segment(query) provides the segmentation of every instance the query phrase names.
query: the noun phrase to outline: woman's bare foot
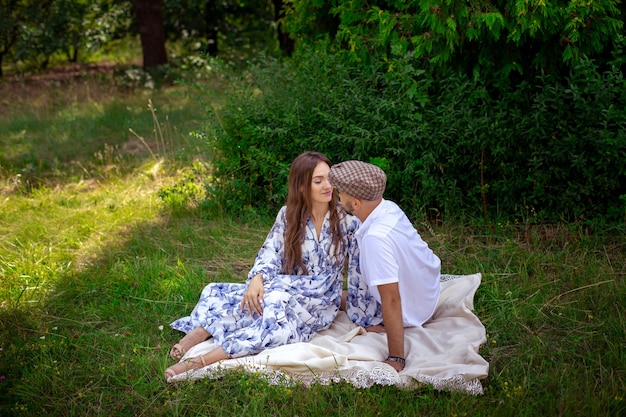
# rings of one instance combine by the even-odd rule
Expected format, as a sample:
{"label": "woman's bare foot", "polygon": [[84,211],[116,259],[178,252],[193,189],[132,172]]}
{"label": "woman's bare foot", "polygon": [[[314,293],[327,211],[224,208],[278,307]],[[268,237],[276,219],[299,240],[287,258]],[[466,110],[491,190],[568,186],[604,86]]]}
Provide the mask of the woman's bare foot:
{"label": "woman's bare foot", "polygon": [[184,355],[186,351],[180,343],[174,344],[170,351],[170,357],[174,359],[180,360]]}
{"label": "woman's bare foot", "polygon": [[195,358],[189,359],[171,366],[165,370],[165,378],[166,380],[174,376],[192,369],[199,369],[204,367],[207,365],[203,355]]}
{"label": "woman's bare foot", "polygon": [[170,357],[176,360],[180,360],[189,349],[198,344],[204,341],[210,337],[210,335],[203,327],[199,327],[194,329],[188,333],[176,344],[172,348],[170,352]]}
{"label": "woman's bare foot", "polygon": [[165,373],[165,377],[166,379],[192,369],[198,369],[222,360],[228,359],[231,357],[226,354],[222,347],[218,347],[205,354],[195,358],[191,358],[174,365],[168,368]]}

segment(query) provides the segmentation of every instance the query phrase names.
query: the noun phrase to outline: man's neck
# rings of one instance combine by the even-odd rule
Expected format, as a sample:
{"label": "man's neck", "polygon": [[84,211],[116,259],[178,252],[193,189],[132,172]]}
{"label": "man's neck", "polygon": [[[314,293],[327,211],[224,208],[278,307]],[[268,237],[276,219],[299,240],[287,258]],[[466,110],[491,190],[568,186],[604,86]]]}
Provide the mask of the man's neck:
{"label": "man's neck", "polygon": [[371,201],[363,200],[361,203],[361,209],[357,216],[363,223],[368,218],[375,209],[379,206],[382,201],[382,198]]}

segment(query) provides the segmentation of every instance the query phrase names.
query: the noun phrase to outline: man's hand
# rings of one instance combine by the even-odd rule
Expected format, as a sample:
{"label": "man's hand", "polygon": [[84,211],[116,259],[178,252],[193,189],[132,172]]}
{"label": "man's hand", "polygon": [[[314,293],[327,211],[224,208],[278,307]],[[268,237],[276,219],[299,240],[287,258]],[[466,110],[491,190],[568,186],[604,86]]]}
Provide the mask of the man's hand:
{"label": "man's hand", "polygon": [[405,367],[405,364],[397,361],[393,361],[388,359],[383,362],[391,366],[398,372],[402,371]]}
{"label": "man's hand", "polygon": [[251,279],[245,292],[243,298],[240,308],[241,311],[248,311],[251,317],[255,313],[262,316],[263,310],[263,303],[264,291],[262,275],[258,274]]}
{"label": "man's hand", "polygon": [[380,333],[384,333],[385,331],[385,329],[383,325],[373,325],[375,326],[370,326],[365,328],[367,332]]}

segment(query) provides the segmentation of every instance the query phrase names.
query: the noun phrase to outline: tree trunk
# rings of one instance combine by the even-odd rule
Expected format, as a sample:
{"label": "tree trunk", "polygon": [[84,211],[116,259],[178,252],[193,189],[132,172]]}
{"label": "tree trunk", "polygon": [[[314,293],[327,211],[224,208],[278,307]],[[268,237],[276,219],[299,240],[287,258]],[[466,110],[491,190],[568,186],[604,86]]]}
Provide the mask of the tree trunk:
{"label": "tree trunk", "polygon": [[79,47],[77,46],[68,46],[67,50],[66,51],[66,55],[69,62],[73,63],[77,63],[78,61]]}
{"label": "tree trunk", "polygon": [[147,68],[165,64],[167,63],[167,56],[165,46],[165,32],[162,14],[163,0],[137,0],[135,7],[138,23],[143,56],[143,67]]}
{"label": "tree trunk", "polygon": [[205,36],[207,40],[206,50],[205,52],[210,56],[217,56],[219,50],[218,45],[218,37],[219,31],[216,22],[216,18],[219,12],[217,10],[215,2],[216,1],[210,0],[205,2],[204,18],[205,16]]}
{"label": "tree trunk", "polygon": [[273,0],[275,21],[277,22],[277,35],[279,43],[279,46],[282,52],[289,56],[293,54],[295,46],[295,41],[289,37],[289,35],[282,30],[282,24],[281,20],[284,16],[284,9],[283,11],[284,4],[284,0]]}
{"label": "tree trunk", "polygon": [[3,78],[2,64],[4,56],[10,53],[13,46],[17,40],[18,34],[18,23],[13,23],[10,34],[7,35],[5,34],[4,44],[0,46],[2,46],[2,50],[0,50],[0,78]]}

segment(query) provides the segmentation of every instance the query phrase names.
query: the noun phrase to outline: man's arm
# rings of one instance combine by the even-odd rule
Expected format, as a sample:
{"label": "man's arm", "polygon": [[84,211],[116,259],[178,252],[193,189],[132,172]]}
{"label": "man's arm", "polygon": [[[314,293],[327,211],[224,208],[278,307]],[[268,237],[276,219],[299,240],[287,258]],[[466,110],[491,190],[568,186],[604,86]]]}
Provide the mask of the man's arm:
{"label": "man's arm", "polygon": [[[404,332],[401,301],[399,290],[398,283],[389,283],[391,284],[378,285],[377,288],[381,297],[383,322],[387,334],[389,355],[388,356],[405,359],[404,348]],[[399,362],[387,360],[385,362],[394,367],[398,372],[404,368],[404,364]]]}

